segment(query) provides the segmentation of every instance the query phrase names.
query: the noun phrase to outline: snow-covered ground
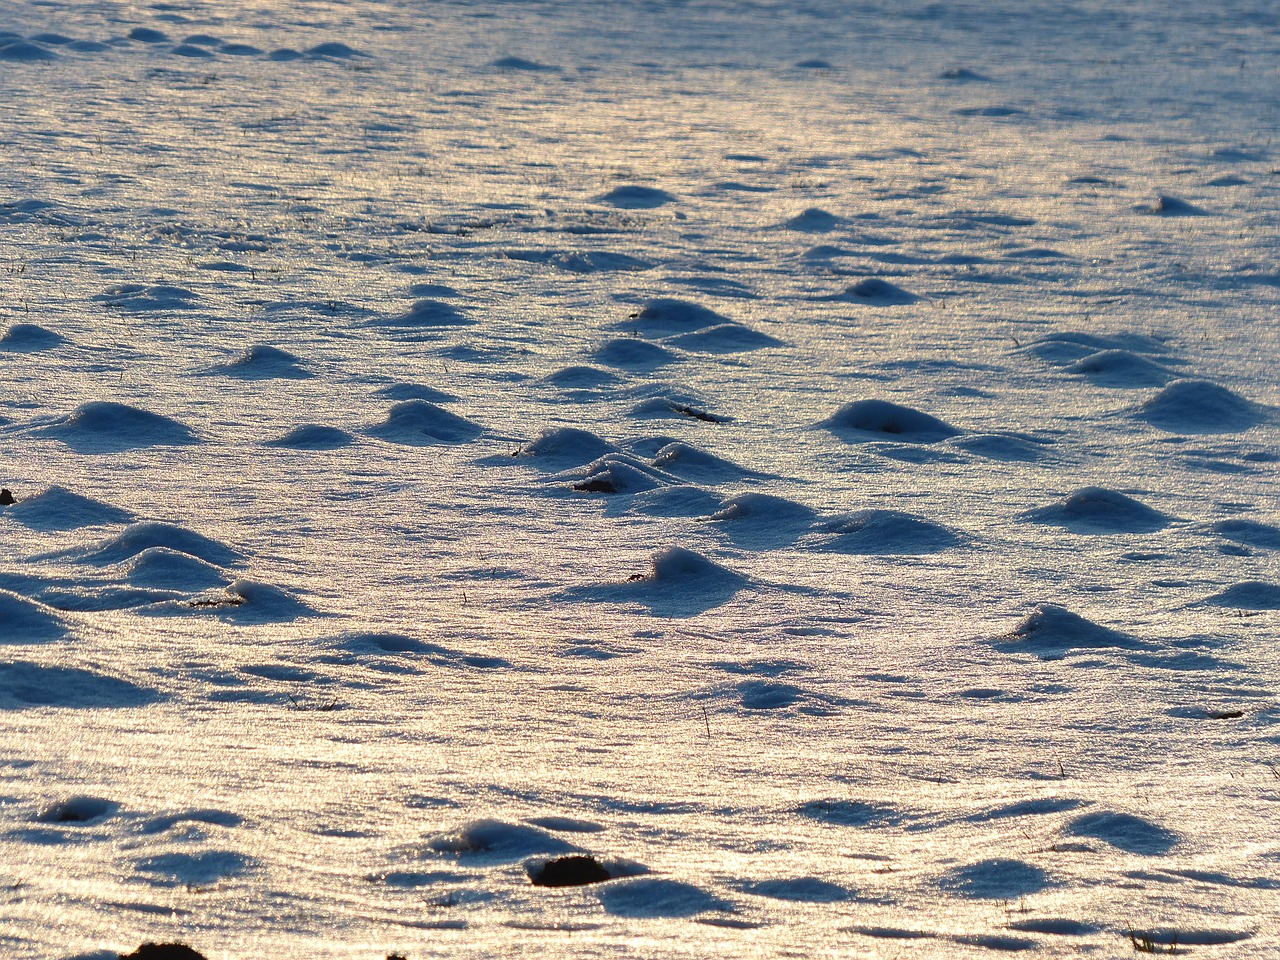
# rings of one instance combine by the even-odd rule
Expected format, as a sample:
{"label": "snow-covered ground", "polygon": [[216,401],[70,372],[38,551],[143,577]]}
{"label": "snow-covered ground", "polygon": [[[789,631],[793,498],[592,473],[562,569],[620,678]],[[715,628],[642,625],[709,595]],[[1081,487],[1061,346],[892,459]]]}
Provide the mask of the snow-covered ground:
{"label": "snow-covered ground", "polygon": [[[395,0],[10,0],[0,10],[0,481],[16,501],[0,512],[0,955],[113,957],[147,940],[180,940],[222,958],[867,956],[1132,955],[1135,945],[1212,958],[1280,954],[1280,377],[1280,147],[1280,12],[1270,0],[1027,3]],[[531,884],[544,861],[590,854],[611,880],[563,889]]]}

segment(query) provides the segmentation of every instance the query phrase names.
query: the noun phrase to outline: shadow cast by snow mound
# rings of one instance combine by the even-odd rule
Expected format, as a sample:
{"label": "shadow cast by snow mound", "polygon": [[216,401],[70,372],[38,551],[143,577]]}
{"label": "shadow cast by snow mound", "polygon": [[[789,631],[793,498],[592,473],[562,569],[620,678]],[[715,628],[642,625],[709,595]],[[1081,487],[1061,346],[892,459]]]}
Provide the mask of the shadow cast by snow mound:
{"label": "shadow cast by snow mound", "polygon": [[1019,519],[1036,523],[1062,527],[1075,533],[1090,534],[1148,533],[1164,529],[1172,521],[1169,516],[1126,495],[1100,487],[1085,487],[1059,502],[1020,514]]}
{"label": "shadow cast by snow mound", "polygon": [[735,322],[728,322],[668,338],[663,342],[688,352],[718,354],[742,353],[785,345],[783,341]]}
{"label": "shadow cast by snow mound", "polygon": [[748,579],[688,549],[676,546],[654,553],[648,573],[634,575],[624,582],[571,588],[558,595],[564,600],[624,604],[636,604],[646,607],[652,615],[673,618],[689,618],[728,603],[749,583]]}
{"label": "shadow cast by snow mound", "polygon": [[600,889],[599,898],[606,912],[613,916],[629,918],[666,918],[689,917],[712,911],[733,912],[733,904],[690,883],[657,877],[642,877],[611,882]]}
{"label": "shadow cast by snow mound", "polygon": [[1095,623],[1058,605],[1044,604],[1037,607],[1012,631],[996,640],[995,646],[1009,652],[1027,652],[1045,660],[1062,659],[1070,652],[1080,649],[1107,649],[1142,650],[1147,645],[1130,635]]}
{"label": "shadow cast by snow mound", "polygon": [[986,860],[950,871],[941,878],[939,884],[944,890],[965,898],[1007,900],[1013,900],[1040,892],[1053,884],[1050,876],[1040,868],[1019,860],[997,858]]}
{"label": "shadow cast by snow mound", "polygon": [[637,210],[642,209],[655,209],[675,201],[675,196],[661,189],[637,185],[623,185],[615,188],[602,195],[595,197],[595,202],[621,209]]}
{"label": "shadow cast by snow mound", "polygon": [[961,435],[962,431],[941,420],[917,410],[884,400],[867,399],[847,403],[827,419],[816,424],[848,442],[892,441],[923,444],[931,444]]}
{"label": "shadow cast by snow mound", "polygon": [[786,902],[824,904],[840,903],[857,899],[854,891],[840,885],[811,876],[790,878],[777,878],[755,881],[741,881],[736,886],[740,892],[752,895]]}
{"label": "shadow cast by snow mound", "polygon": [[659,448],[651,460],[653,466],[689,482],[714,484],[747,479],[760,479],[769,476],[740,466],[736,463],[706,451],[694,445],[681,441],[669,441]]}
{"label": "shadow cast by snow mound", "polygon": [[1178,834],[1146,819],[1127,813],[1111,811],[1097,811],[1078,816],[1067,825],[1064,832],[1070,836],[1097,839],[1127,853],[1149,856],[1159,856],[1169,853],[1180,839]]}
{"label": "shadow cast by snow mound", "polygon": [[1280,550],[1280,526],[1242,518],[1237,518],[1215,522],[1209,529],[1213,533],[1235,542],[1259,549]]}
{"label": "shadow cast by snow mound", "polygon": [[31,662],[17,661],[0,664],[0,709],[23,709],[35,707],[48,707],[74,709],[120,709],[144,706],[162,699],[158,692],[114,677],[78,668],[39,665]]}
{"label": "shadow cast by snow mound", "polygon": [[133,514],[121,508],[70,491],[54,484],[35,496],[17,502],[5,512],[5,516],[33,530],[50,531],[66,531],[84,527],[131,522]]}
{"label": "shadow cast by snow mound", "polygon": [[855,512],[821,522],[814,527],[810,545],[818,549],[849,554],[917,555],[935,553],[961,545],[964,541],[961,536],[947,527],[908,513],[892,510],[873,509]]}
{"label": "shadow cast by snow mound", "polygon": [[1280,585],[1261,581],[1242,581],[1202,601],[1203,605],[1214,606],[1232,609],[1255,611],[1280,610]]}
{"label": "shadow cast by snow mound", "polygon": [[456,445],[472,441],[481,435],[483,430],[479,425],[432,403],[421,400],[408,400],[394,405],[383,423],[367,428],[365,433],[373,437],[397,444],[415,446]]}
{"label": "shadow cast by snow mound", "polygon": [[139,859],[134,866],[138,872],[145,875],[155,885],[169,887],[193,887],[208,886],[243,874],[255,864],[253,858],[235,851],[208,850],[197,853],[179,852],[164,853]]}
{"label": "shadow cast by snow mound", "polygon": [[43,643],[63,639],[69,632],[67,626],[53,609],[15,593],[0,588],[0,644]]}
{"label": "shadow cast by snow mound", "polygon": [[1187,433],[1202,434],[1240,432],[1270,419],[1271,411],[1266,407],[1248,400],[1222,386],[1206,381],[1181,378],[1170,383],[1156,395],[1142,404],[1131,415],[1170,433]]}
{"label": "shadow cast by snow mound", "polygon": [[77,452],[92,454],[113,453],[154,446],[198,444],[198,438],[191,429],[177,420],[118,402],[92,401],[81,405],[69,415],[34,430],[36,434],[53,437]]}

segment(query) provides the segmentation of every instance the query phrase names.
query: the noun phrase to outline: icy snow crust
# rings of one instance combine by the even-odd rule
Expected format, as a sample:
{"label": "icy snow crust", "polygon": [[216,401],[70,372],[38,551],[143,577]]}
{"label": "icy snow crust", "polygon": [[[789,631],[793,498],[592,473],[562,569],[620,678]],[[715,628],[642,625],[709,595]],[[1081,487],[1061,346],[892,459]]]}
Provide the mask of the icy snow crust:
{"label": "icy snow crust", "polygon": [[[0,509],[0,954],[7,958],[113,957],[146,941],[186,941],[213,960],[414,957],[1129,956],[1136,937],[1198,957],[1261,957],[1279,952],[1280,432],[1276,5],[1268,0],[1023,3],[422,2],[13,0],[0,7],[0,482],[17,501]],[[551,862],[572,857],[578,883],[535,886]]]}

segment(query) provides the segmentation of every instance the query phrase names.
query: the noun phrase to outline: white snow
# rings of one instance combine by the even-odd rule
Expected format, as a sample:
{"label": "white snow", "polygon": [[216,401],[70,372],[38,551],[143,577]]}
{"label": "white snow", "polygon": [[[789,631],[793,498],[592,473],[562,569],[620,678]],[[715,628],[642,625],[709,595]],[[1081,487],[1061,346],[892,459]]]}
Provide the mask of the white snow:
{"label": "white snow", "polygon": [[211,960],[431,957],[855,957],[1130,956],[1137,946],[1205,958],[1264,957],[1280,952],[1280,703],[1280,277],[1277,242],[1280,17],[1272,0],[1189,3],[633,0],[532,2],[402,0],[11,0],[0,8],[0,488],[0,637],[0,957],[111,960],[149,941],[186,943]]}

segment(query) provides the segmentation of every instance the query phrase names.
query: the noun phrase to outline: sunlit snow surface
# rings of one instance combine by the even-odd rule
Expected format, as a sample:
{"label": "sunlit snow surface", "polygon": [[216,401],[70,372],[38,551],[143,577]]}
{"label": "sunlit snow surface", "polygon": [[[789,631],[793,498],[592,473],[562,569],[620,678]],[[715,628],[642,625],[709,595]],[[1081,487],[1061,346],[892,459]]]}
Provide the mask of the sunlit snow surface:
{"label": "sunlit snow surface", "polygon": [[[0,481],[18,501],[0,512],[0,955],[17,958],[113,956],[146,940],[181,940],[220,958],[615,956],[1126,956],[1137,941],[1212,958],[1275,953],[1280,872],[1280,486],[1280,246],[1277,235],[1280,16],[1273,3],[777,3],[91,2],[15,0],[0,7]],[[612,879],[578,888],[530,884],[550,859],[589,854]]]}

